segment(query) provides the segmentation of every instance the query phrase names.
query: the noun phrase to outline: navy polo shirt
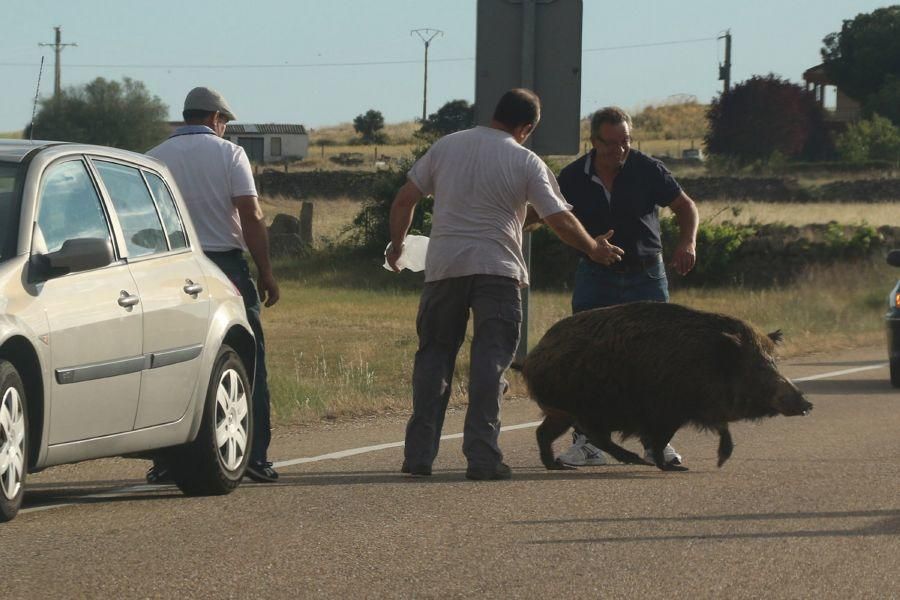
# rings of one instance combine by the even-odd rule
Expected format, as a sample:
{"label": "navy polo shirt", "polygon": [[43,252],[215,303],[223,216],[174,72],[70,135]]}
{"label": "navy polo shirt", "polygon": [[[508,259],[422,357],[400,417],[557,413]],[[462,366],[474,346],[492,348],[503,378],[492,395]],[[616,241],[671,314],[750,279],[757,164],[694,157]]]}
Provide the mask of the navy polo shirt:
{"label": "navy polo shirt", "polygon": [[563,169],[558,176],[558,183],[566,201],[572,205],[574,214],[592,237],[600,236],[612,228],[615,232],[609,242],[625,250],[624,260],[628,262],[642,258],[649,258],[662,251],[658,212],[658,206],[667,206],[681,194],[682,189],[668,169],[659,161],[632,149],[614,181],[611,196],[608,200],[605,188],[596,173],[593,164],[594,151],[578,158]]}

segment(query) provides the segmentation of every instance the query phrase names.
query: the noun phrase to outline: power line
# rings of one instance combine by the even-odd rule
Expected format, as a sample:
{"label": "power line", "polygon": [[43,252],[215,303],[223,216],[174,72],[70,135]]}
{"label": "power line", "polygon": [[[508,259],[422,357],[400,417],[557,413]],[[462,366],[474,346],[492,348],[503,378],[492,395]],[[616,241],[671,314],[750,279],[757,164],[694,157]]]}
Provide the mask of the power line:
{"label": "power line", "polygon": [[713,37],[708,38],[701,38],[660,42],[625,45],[586,49],[582,49],[582,53],[607,51],[626,49],[640,48],[673,45],[697,43],[717,40],[719,38]]}
{"label": "power line", "polygon": [[[67,64],[68,68],[114,68],[188,70],[195,69],[284,69],[319,68],[420,64],[420,60],[383,60],[381,61],[359,61],[337,62],[307,63],[289,63],[235,64],[164,64]],[[695,43],[713,41],[718,38],[712,37],[649,43],[624,45],[583,49],[582,53],[587,53]],[[429,63],[445,63],[474,61],[476,57],[457,57],[453,58],[429,58]],[[26,62],[0,62],[0,66],[13,67],[34,67],[38,63]]]}

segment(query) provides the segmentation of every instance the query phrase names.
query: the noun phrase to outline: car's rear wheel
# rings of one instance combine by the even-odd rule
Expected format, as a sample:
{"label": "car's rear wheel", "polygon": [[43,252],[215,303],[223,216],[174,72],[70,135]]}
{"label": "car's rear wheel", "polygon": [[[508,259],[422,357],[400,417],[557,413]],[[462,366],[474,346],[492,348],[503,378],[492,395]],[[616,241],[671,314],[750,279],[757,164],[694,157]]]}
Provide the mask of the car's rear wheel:
{"label": "car's rear wheel", "polygon": [[235,351],[227,345],[223,345],[216,358],[208,386],[202,422],[196,440],[173,450],[168,462],[175,482],[182,491],[189,495],[216,495],[227,494],[237,487],[244,473],[249,457],[252,439],[251,386],[242,361]]}
{"label": "car's rear wheel", "polygon": [[900,388],[900,358],[890,358],[890,379],[892,386],[896,388]]}
{"label": "car's rear wheel", "polygon": [[13,365],[5,360],[0,360],[0,522],[9,521],[15,517],[21,505],[24,494],[24,486],[27,473],[28,428],[27,423],[26,398],[21,377]]}

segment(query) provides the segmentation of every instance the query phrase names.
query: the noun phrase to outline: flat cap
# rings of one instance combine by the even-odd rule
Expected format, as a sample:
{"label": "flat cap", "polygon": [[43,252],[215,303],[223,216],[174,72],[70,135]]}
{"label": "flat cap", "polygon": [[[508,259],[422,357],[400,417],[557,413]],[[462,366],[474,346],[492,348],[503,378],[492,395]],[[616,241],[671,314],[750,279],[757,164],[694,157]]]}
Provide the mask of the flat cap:
{"label": "flat cap", "polygon": [[187,94],[184,104],[184,110],[199,110],[211,112],[219,112],[229,120],[235,120],[236,118],[233,112],[223,96],[217,91],[211,88],[205,87],[196,87]]}

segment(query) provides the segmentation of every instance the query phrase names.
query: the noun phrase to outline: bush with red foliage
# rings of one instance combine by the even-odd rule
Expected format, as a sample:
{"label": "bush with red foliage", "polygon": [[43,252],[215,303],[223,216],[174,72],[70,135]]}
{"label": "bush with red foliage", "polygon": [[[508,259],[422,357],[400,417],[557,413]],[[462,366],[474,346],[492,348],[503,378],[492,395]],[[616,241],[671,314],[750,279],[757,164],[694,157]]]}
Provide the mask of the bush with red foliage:
{"label": "bush with red foliage", "polygon": [[767,161],[774,156],[812,160],[825,158],[833,154],[832,146],[824,121],[824,114],[813,93],[796,84],[770,74],[766,76],[755,76],[735,86],[712,101],[707,115],[710,127],[706,139],[707,152],[747,163],[755,161]]}

